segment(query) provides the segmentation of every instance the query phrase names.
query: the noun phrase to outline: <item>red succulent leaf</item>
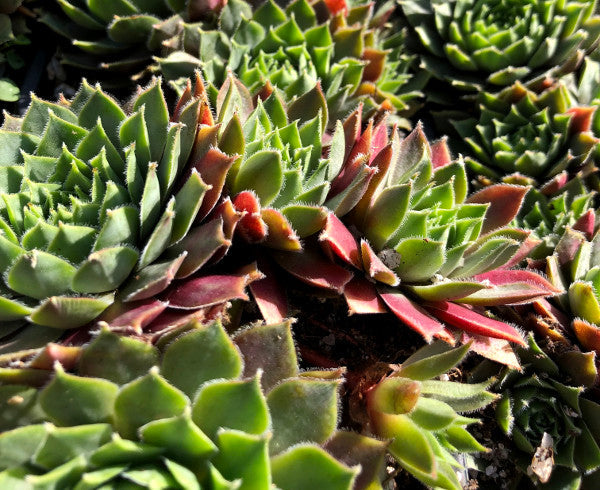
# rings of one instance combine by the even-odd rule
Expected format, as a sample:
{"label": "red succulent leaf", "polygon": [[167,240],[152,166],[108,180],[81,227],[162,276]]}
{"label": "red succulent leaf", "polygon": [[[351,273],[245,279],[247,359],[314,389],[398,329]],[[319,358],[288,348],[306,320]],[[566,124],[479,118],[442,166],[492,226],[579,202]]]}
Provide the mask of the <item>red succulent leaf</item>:
{"label": "red succulent leaf", "polygon": [[358,174],[363,164],[369,161],[370,150],[373,133],[373,120],[371,119],[366,129],[352,148],[349,155],[345,160],[343,167],[336,178],[332,181],[331,188],[328,195],[329,198],[338,194],[348,187],[354,180]]}
{"label": "red succulent leaf", "polygon": [[583,132],[590,131],[591,127],[592,118],[596,109],[596,106],[583,106],[579,107],[574,107],[567,110],[567,113],[571,115],[569,126],[569,132],[571,135]]}
{"label": "red succulent leaf", "polygon": [[386,176],[389,168],[392,162],[393,150],[391,142],[378,152],[371,165],[372,167],[377,169],[377,171],[370,180],[366,190],[360,200],[351,211],[351,218],[360,228],[364,221],[365,216],[382,181]]}
{"label": "red succulent leaf", "polygon": [[383,302],[379,297],[374,284],[368,281],[363,277],[355,276],[345,287],[343,293],[349,308],[349,315],[358,314],[364,314],[387,313],[388,311]]}
{"label": "red succulent leaf", "polygon": [[560,310],[545,299],[539,299],[532,303],[533,307],[536,312],[552,322],[561,326],[563,330],[567,331],[569,327],[570,321],[569,317]]}
{"label": "red succulent leaf", "polygon": [[591,240],[594,233],[595,225],[595,212],[593,209],[589,209],[586,213],[581,216],[580,217],[573,226],[573,229],[585,233],[588,240]]}
{"label": "red succulent leaf", "polygon": [[510,223],[517,215],[521,207],[524,198],[529,189],[528,187],[505,184],[495,184],[481,190],[470,196],[466,201],[468,203],[489,203],[490,205],[487,210],[482,228],[482,233],[486,234]]}
{"label": "red succulent leaf", "polygon": [[238,225],[238,231],[248,243],[259,243],[265,240],[268,233],[268,229],[266,224],[263,220],[260,213],[261,210],[259,200],[255,193],[251,191],[244,191],[236,195],[233,200],[233,204],[236,210],[244,214]]}
{"label": "red succulent leaf", "polygon": [[362,271],[362,266],[361,253],[354,237],[338,217],[334,213],[330,213],[327,217],[325,226],[319,237],[319,241],[327,254],[332,258],[332,252],[347,263]]}
{"label": "red succulent leaf", "polygon": [[390,286],[394,286],[399,285],[400,281],[396,274],[389,268],[382,261],[373,250],[366,240],[361,240],[361,254],[364,267],[369,276],[379,282],[381,282]]}
{"label": "red succulent leaf", "polygon": [[373,134],[371,142],[370,151],[371,156],[369,159],[369,165],[372,165],[373,161],[383,148],[387,146],[389,142],[388,129],[387,119],[387,115],[384,115],[379,122],[378,122],[373,130]]}
{"label": "red succulent leaf", "polygon": [[262,87],[255,95],[253,99],[253,100],[255,107],[258,101],[259,100],[264,101],[273,93],[274,89],[273,85],[271,84],[270,80],[267,79],[265,83]]}
{"label": "red succulent leaf", "polygon": [[346,148],[345,151],[344,161],[346,161],[356,141],[360,138],[362,125],[362,115],[363,103],[361,102],[357,108],[346,119],[343,123],[343,127],[344,131]]}
{"label": "red succulent leaf", "polygon": [[484,306],[511,305],[524,304],[563,292],[539,274],[529,270],[512,270],[497,269],[473,277],[475,280],[489,284],[495,287],[476,292],[463,298],[455,300],[458,302]]}
{"label": "red succulent leaf", "polygon": [[191,311],[187,310],[179,310],[167,309],[156,317],[144,330],[145,333],[154,334],[158,337],[167,331],[189,323],[191,321],[195,320],[201,322],[206,321],[206,314],[209,309],[200,309]]}
{"label": "red succulent leaf", "polygon": [[383,72],[387,53],[386,51],[370,48],[365,48],[362,55],[362,60],[366,61],[367,63],[363,70],[363,80],[375,82],[379,79]]}
{"label": "red succulent leaf", "polygon": [[201,277],[186,281],[176,286],[167,293],[166,298],[171,308],[182,309],[197,309],[222,303],[236,299],[248,300],[249,299],[244,290],[249,282],[259,277],[252,278],[249,274],[231,274],[229,275],[213,275]]}
{"label": "red succulent leaf", "polygon": [[578,231],[576,231],[567,226],[555,249],[555,254],[561,267],[573,261],[575,256],[582,244],[586,239],[585,235]]}
{"label": "red succulent leaf", "polygon": [[392,292],[392,290],[383,290],[379,292],[381,298],[392,312],[397,317],[404,323],[424,337],[427,342],[431,342],[434,337],[440,337],[446,340],[447,335],[447,331],[443,324],[430,315],[426,310],[411,301],[405,296],[398,292]]}
{"label": "red succulent leaf", "polygon": [[468,308],[450,302],[442,301],[443,302],[428,303],[427,308],[432,314],[451,325],[469,333],[496,338],[502,339],[517,343],[522,345],[526,345],[522,335],[513,327],[506,323],[486,317]]}
{"label": "red succulent leaf", "polygon": [[280,211],[270,208],[266,208],[261,210],[261,217],[268,229],[268,233],[264,242],[265,245],[279,250],[294,251],[302,250],[302,246],[299,238],[293,229],[290,223]]}
{"label": "red succulent leaf", "polygon": [[184,251],[178,256],[172,259],[156,263],[142,271],[139,275],[134,275],[120,291],[120,297],[125,302],[137,301],[150,298],[165,290],[170,284],[175,277],[187,256],[187,251]]}
{"label": "red succulent leaf", "polygon": [[277,323],[283,320],[287,315],[288,310],[287,297],[284,289],[281,283],[277,280],[275,271],[271,264],[268,260],[259,260],[259,266],[261,271],[265,277],[250,284],[249,288],[256,302],[263,317],[267,324]]}
{"label": "red succulent leaf", "polygon": [[131,327],[135,332],[139,333],[168,307],[168,303],[155,299],[148,299],[140,301],[128,303],[116,302],[106,309],[99,319],[107,323],[111,328],[118,327]]}
{"label": "red succulent leaf", "polygon": [[573,330],[578,340],[585,349],[594,351],[600,356],[600,330],[597,326],[579,319],[574,319],[572,324]]}
{"label": "red succulent leaf", "polygon": [[305,249],[302,253],[282,252],[277,252],[272,255],[276,261],[283,269],[304,282],[314,286],[334,291],[341,295],[345,286],[352,278],[354,274],[346,269],[323,258],[322,254],[310,249]]}
{"label": "red succulent leaf", "polygon": [[521,370],[521,367],[510,343],[505,340],[463,332],[461,338],[461,343],[465,344],[472,341],[470,349],[480,355],[494,361],[505,365],[513,369]]}
{"label": "red succulent leaf", "polygon": [[451,153],[447,143],[447,138],[446,136],[436,141],[431,144],[432,162],[434,169],[440,168],[445,166],[451,163],[452,161]]}
{"label": "red succulent leaf", "polygon": [[502,269],[508,269],[516,266],[526,259],[530,252],[543,241],[533,236],[529,233],[526,239],[522,241],[521,245],[515,254],[507,263],[500,267]]}
{"label": "red succulent leaf", "polygon": [[328,9],[332,16],[337,15],[335,14],[341,13],[346,14],[348,10],[348,6],[347,5],[346,0],[325,0],[325,3]]}
{"label": "red succulent leaf", "polygon": [[200,159],[193,162],[192,167],[197,169],[203,181],[212,187],[206,193],[199,211],[196,220],[199,221],[206,217],[213,208],[221,196],[227,173],[237,156],[230,156],[215,148],[210,148],[206,154]]}
{"label": "red succulent leaf", "polygon": [[218,262],[227,252],[231,243],[238,222],[243,216],[243,214],[236,211],[228,197],[219,204],[213,209],[212,217],[217,218],[221,218],[223,222],[223,233],[225,240],[224,244],[213,254],[210,260],[212,262]]}
{"label": "red succulent leaf", "polygon": [[569,176],[567,171],[562,171],[546,183],[540,188],[540,192],[547,196],[551,196],[555,194],[567,184],[569,180]]}
{"label": "red succulent leaf", "polygon": [[66,371],[70,370],[74,368],[78,362],[81,354],[81,349],[78,347],[68,346],[52,343],[48,343],[29,363],[28,367],[35,369],[40,369],[49,370],[53,369],[54,363],[59,362]]}
{"label": "red succulent leaf", "polygon": [[171,118],[171,122],[179,122],[182,112],[184,108],[192,99],[192,90],[191,79],[187,79],[186,87],[182,93],[176,105],[175,109]]}
{"label": "red succulent leaf", "polygon": [[180,243],[176,245],[176,250],[182,249],[187,251],[187,256],[184,258],[182,266],[177,270],[176,277],[181,278],[187,277],[194,273],[209,262],[214,259],[216,254],[221,258],[223,253],[231,246],[231,239],[226,238],[224,231],[224,222],[222,217],[218,217],[205,223],[198,227],[192,229]]}

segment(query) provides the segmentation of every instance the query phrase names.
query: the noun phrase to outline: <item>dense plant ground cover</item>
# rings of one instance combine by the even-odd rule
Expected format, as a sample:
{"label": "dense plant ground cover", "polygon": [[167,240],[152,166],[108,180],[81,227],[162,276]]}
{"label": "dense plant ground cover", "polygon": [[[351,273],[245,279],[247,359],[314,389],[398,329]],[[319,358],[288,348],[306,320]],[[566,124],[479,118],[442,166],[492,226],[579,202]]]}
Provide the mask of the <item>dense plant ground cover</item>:
{"label": "dense plant ground cover", "polygon": [[591,489],[600,487],[600,406],[597,356],[600,352],[600,238],[598,220],[600,140],[600,14],[593,0],[294,0],[290,2],[229,0],[0,0],[0,102],[4,110],[0,132],[0,489],[357,489],[436,488]]}

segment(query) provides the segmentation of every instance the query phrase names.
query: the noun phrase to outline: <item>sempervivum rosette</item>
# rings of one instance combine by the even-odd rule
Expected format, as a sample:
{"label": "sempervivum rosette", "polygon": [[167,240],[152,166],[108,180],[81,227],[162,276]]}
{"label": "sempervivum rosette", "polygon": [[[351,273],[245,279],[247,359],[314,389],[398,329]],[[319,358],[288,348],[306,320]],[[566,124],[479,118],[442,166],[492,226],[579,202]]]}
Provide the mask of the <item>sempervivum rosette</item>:
{"label": "sempervivum rosette", "polygon": [[[355,149],[363,148],[367,158],[367,169],[377,170],[362,189],[348,213],[329,213],[324,229],[318,239],[306,239],[305,253],[282,252],[275,254],[276,261],[290,273],[309,284],[343,294],[352,313],[384,313],[390,311],[429,341],[438,336],[454,343],[456,331],[447,326],[457,327],[464,342],[474,334],[480,341],[472,346],[485,355],[497,356],[501,351],[490,349],[495,342],[510,352],[506,341],[523,342],[520,333],[512,326],[479,314],[476,307],[526,303],[560,291],[544,279],[527,271],[508,269],[530,250],[529,231],[506,227],[517,214],[527,187],[505,184],[491,186],[468,197],[466,172],[462,161],[451,161],[448,148],[443,140],[430,146],[420,126],[402,140],[396,131],[389,140],[386,132],[375,138],[370,129],[361,135],[359,126],[351,126],[348,151],[351,156]],[[349,186],[363,170],[361,157],[347,159],[331,186],[332,196]],[[324,204],[334,210],[335,197]],[[338,259],[351,270],[338,264]]]}
{"label": "sempervivum rosette", "polygon": [[[548,74],[575,68],[580,54],[578,50],[592,48],[600,33],[600,22],[594,11],[595,2],[590,0],[557,2],[544,0],[403,0],[399,3],[409,23],[414,29],[415,49],[420,52],[424,67],[432,76],[442,81],[446,86],[464,93],[482,90],[493,92],[518,80],[528,82]],[[448,102],[447,95],[440,91],[438,99]]]}
{"label": "sempervivum rosette", "polygon": [[187,77],[196,69],[201,69],[206,80],[211,86],[220,87],[231,70],[254,95],[266,85],[278,86],[289,101],[314,87],[319,80],[326,96],[333,122],[355,108],[359,101],[364,101],[366,114],[381,107],[406,113],[410,107],[410,101],[419,95],[417,81],[411,82],[413,59],[403,53],[403,34],[389,32],[380,25],[381,15],[373,16],[373,4],[364,2],[351,7],[344,2],[294,0],[284,10],[271,0],[266,1],[249,16],[249,6],[240,0],[233,0],[225,6],[220,15],[219,30],[208,30],[196,24],[186,25],[181,34],[165,43],[174,51],[167,57],[158,59],[159,69],[168,78]]}
{"label": "sempervivum rosette", "polygon": [[568,179],[578,174],[585,176],[595,171],[594,158],[598,140],[591,131],[591,119],[594,109],[588,106],[577,106],[564,85],[559,83],[539,94],[527,89],[519,82],[494,95],[480,94],[480,109],[478,117],[453,122],[455,128],[467,144],[467,151],[471,155],[465,159],[473,173],[493,180],[532,184],[538,187],[546,185],[551,193],[560,186],[564,186]]}
{"label": "sempervivum rosette", "polygon": [[103,329],[89,345],[79,348],[50,345],[19,369],[2,369],[1,400],[12,396],[14,403],[4,406],[0,439],[0,485],[4,488],[122,488],[162,488],[189,490],[204,488],[305,490],[310,487],[335,490],[377,488],[386,443],[337,429],[339,388],[342,381],[340,371],[299,371],[289,321],[271,325],[253,325],[230,338],[219,321],[204,326],[192,321],[163,338],[155,346]]}
{"label": "sempervivum rosette", "polygon": [[[3,325],[3,338],[31,322],[37,326],[37,341],[60,334],[43,327],[66,329],[83,325],[99,316],[112,302],[118,287],[122,301],[136,301],[150,298],[166,288],[175,276],[188,276],[201,266],[204,239],[211,240],[217,230],[198,238],[194,221],[206,216],[218,199],[227,167],[215,170],[204,181],[198,172],[207,162],[204,151],[194,146],[198,125],[206,115],[206,106],[198,92],[187,91],[170,118],[159,80],[154,80],[147,88],[139,90],[127,106],[122,107],[99,88],[83,83],[74,100],[51,103],[35,98],[22,120],[8,117],[0,134],[2,161],[0,185],[0,269],[2,273],[0,288],[0,320]],[[213,243],[213,252],[223,243]]]}
{"label": "sempervivum rosette", "polygon": [[196,22],[201,19],[210,20],[222,6],[219,1],[209,6],[200,2],[181,0],[127,0],[112,2],[76,0],[59,0],[55,2],[42,2],[40,6],[40,20],[73,45],[64,47],[59,55],[60,62],[85,73],[91,79],[102,79],[106,87],[130,86],[145,72],[151,61],[152,54],[161,52],[162,42],[181,30],[184,22]]}
{"label": "sempervivum rosette", "polygon": [[436,379],[463,361],[468,352],[469,344],[453,349],[439,340],[420,349],[399,365],[393,366],[391,374],[366,389],[365,394],[368,415],[372,430],[376,435],[393,439],[388,449],[401,466],[427,486],[449,490],[459,490],[463,488],[458,479],[455,469],[463,466],[452,453],[471,453],[486,450],[465,428],[479,419],[463,416],[458,413],[471,413],[481,409],[493,401],[496,396],[487,391],[493,380],[477,384],[470,384]]}
{"label": "sempervivum rosette", "polygon": [[[577,489],[595,488],[598,484],[600,464],[600,433],[597,422],[600,415],[600,405],[584,397],[585,386],[578,384],[586,374],[593,385],[598,372],[589,355],[571,350],[559,365],[538,346],[531,334],[528,339],[528,349],[519,349],[518,354],[523,366],[523,371],[507,370],[501,375],[496,387],[503,395],[496,408],[496,416],[500,426],[512,439],[518,449],[512,457],[520,468],[536,483],[536,488],[560,489],[564,488]],[[564,373],[576,374],[576,380],[570,379]],[[526,484],[522,481],[519,486]]]}

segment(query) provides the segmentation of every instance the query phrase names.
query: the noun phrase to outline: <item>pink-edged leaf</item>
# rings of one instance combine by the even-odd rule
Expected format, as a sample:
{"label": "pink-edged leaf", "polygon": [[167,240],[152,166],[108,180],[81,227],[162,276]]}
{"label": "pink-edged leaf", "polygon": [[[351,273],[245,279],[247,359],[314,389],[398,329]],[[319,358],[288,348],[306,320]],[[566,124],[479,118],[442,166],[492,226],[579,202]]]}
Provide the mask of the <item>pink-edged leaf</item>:
{"label": "pink-edged leaf", "polygon": [[596,106],[582,106],[570,108],[566,112],[571,115],[571,118],[569,122],[569,131],[570,135],[590,131],[592,118],[596,109]]}
{"label": "pink-edged leaf", "polygon": [[319,237],[319,241],[327,254],[331,255],[331,252],[344,261],[362,271],[362,263],[358,246],[355,238],[338,217],[334,213],[330,213],[327,217],[325,226]]}
{"label": "pink-edged leaf", "polygon": [[59,362],[66,371],[73,369],[77,364],[81,355],[81,347],[68,346],[52,343],[48,343],[28,364],[29,368],[37,369],[52,370],[55,362]]}
{"label": "pink-edged leaf", "polygon": [[344,268],[327,260],[320,253],[310,250],[305,250],[300,253],[286,252],[277,252],[272,255],[278,264],[285,270],[302,281],[314,286],[331,290],[341,294],[346,284],[352,279],[353,273]]}
{"label": "pink-edged leaf", "polygon": [[325,206],[330,209],[338,216],[343,216],[352,210],[362,198],[373,176],[377,173],[377,168],[366,166],[364,162],[366,155],[357,157],[363,160],[361,168],[356,177],[347,188],[343,189],[340,193],[325,202]]}
{"label": "pink-edged leaf", "polygon": [[99,320],[106,322],[111,328],[118,327],[129,327],[139,333],[161,313],[167,308],[168,303],[154,299],[141,300],[143,301],[129,303],[115,302],[103,313]]}
{"label": "pink-edged leaf", "polygon": [[259,261],[259,265],[260,271],[264,274],[265,278],[252,282],[249,286],[252,295],[263,317],[267,324],[276,323],[280,322],[287,316],[288,308],[287,297],[283,285],[277,280],[276,273],[270,262],[267,259]]}
{"label": "pink-edged leaf", "polygon": [[448,138],[445,136],[440,139],[436,141],[431,144],[432,162],[434,169],[440,168],[446,166],[452,162],[452,158],[450,150],[447,143]]}
{"label": "pink-edged leaf", "polygon": [[600,329],[595,325],[579,319],[574,319],[572,324],[573,330],[577,338],[583,347],[587,350],[593,350],[600,356]]}
{"label": "pink-edged leaf", "polygon": [[185,107],[192,99],[192,92],[191,79],[187,79],[186,87],[179,98],[172,116],[171,118],[171,122],[179,122],[182,112]]}
{"label": "pink-edged leaf", "polygon": [[205,265],[218,253],[220,253],[222,248],[228,249],[231,245],[231,240],[226,238],[223,229],[224,226],[223,219],[221,217],[211,220],[198,227],[192,229],[179,245],[187,252],[182,264],[177,271],[176,278],[182,278],[187,277],[196,272]]}
{"label": "pink-edged leaf", "polygon": [[236,210],[244,214],[238,225],[238,231],[247,242],[252,243],[259,243],[265,240],[268,233],[268,229],[260,214],[260,204],[258,198],[254,192],[250,191],[243,191],[234,197],[233,204]]}
{"label": "pink-edged leaf", "polygon": [[362,277],[356,276],[345,286],[343,293],[349,308],[349,315],[358,314],[364,314],[387,313],[388,309],[378,295],[377,290],[373,284]]}
{"label": "pink-edged leaf", "polygon": [[397,317],[404,323],[424,337],[427,342],[431,342],[433,338],[439,335],[443,335],[446,330],[443,324],[434,318],[421,307],[413,303],[405,296],[398,292],[393,292],[389,290],[380,291],[380,297],[392,312]]}
{"label": "pink-edged leaf", "polygon": [[390,286],[397,286],[400,282],[400,280],[396,274],[389,268],[382,261],[367,242],[363,239],[361,242],[361,254],[364,267],[369,276],[379,282],[381,282]]}
{"label": "pink-edged leaf", "polygon": [[167,309],[159,315],[144,329],[145,333],[152,334],[163,334],[167,331],[189,323],[194,320],[202,322],[206,321],[206,313],[208,309],[188,310],[179,310]]}
{"label": "pink-edged leaf", "polygon": [[[191,156],[189,162],[197,162],[201,161],[211,148],[215,148],[217,147],[220,124],[212,125],[201,124],[197,129]],[[201,110],[210,113],[210,108],[206,108],[202,106]]]}
{"label": "pink-edged leaf", "polygon": [[169,302],[170,308],[185,309],[193,309],[202,308],[237,299],[247,300],[249,299],[244,290],[248,282],[248,277],[242,274],[238,275],[233,274],[229,275],[213,275],[201,277],[183,282],[175,287],[167,293],[166,298]]}
{"label": "pink-edged leaf", "polygon": [[422,285],[411,285],[405,286],[409,291],[423,300],[428,301],[448,301],[467,296],[483,289],[488,289],[493,286],[484,283],[473,281],[455,281],[449,280],[432,284]]}
{"label": "pink-edged leaf", "polygon": [[583,242],[585,242],[586,238],[584,234],[567,226],[564,232],[555,248],[555,254],[558,258],[558,262],[561,267],[573,261]]}
{"label": "pink-edged leaf", "polygon": [[369,159],[369,165],[371,165],[374,160],[381,150],[387,146],[389,142],[388,131],[388,125],[387,118],[385,115],[377,124],[373,130],[373,134],[369,151],[371,155]]}
{"label": "pink-edged leaf", "polygon": [[288,220],[278,210],[270,208],[264,208],[261,212],[261,217],[268,229],[267,237],[263,243],[267,246],[275,249],[289,251],[298,251],[302,249],[300,240]]}
{"label": "pink-edged leaf", "polygon": [[364,155],[370,155],[371,142],[373,137],[373,120],[371,119],[367,127],[358,140],[351,149],[349,156],[345,159],[345,163],[337,177],[332,182],[328,197],[334,196],[338,194],[349,186],[351,182],[355,179],[359,172],[363,161],[370,161],[370,156],[365,159],[361,158]]}
{"label": "pink-edged leaf", "polygon": [[465,344],[472,341],[470,350],[475,352],[480,355],[494,361],[505,365],[513,369],[521,370],[521,367],[510,343],[506,340],[494,338],[463,332],[461,338],[461,343]]}
{"label": "pink-edged leaf", "polygon": [[483,306],[513,305],[530,303],[535,300],[540,299],[563,292],[539,274],[529,270],[508,270],[498,269],[474,276],[474,279],[493,286],[489,289],[479,291],[459,299],[455,299],[457,302]]}
{"label": "pink-edged leaf", "polygon": [[529,189],[528,187],[505,184],[495,184],[481,190],[470,196],[466,201],[468,203],[489,203],[490,205],[487,210],[482,228],[482,234],[485,234],[508,224],[516,217],[521,207],[524,198]]}
{"label": "pink-edged leaf", "polygon": [[251,94],[244,84],[242,83],[229,72],[227,77],[221,86],[218,93],[216,103],[216,112],[218,115],[218,119],[221,123],[225,117],[226,118],[234,113],[238,113],[241,120],[244,121],[249,117],[254,108]]}
{"label": "pink-edged leaf", "polygon": [[518,250],[515,254],[507,263],[500,267],[502,269],[508,269],[516,266],[526,259],[530,252],[543,241],[529,234],[525,240],[521,244]]}
{"label": "pink-edged leaf", "polygon": [[550,320],[551,322],[559,325],[566,331],[569,329],[570,319],[564,312],[553,305],[545,299],[541,299],[533,302],[533,307],[536,312],[537,313],[545,318]]}
{"label": "pink-edged leaf", "polygon": [[382,181],[386,176],[391,163],[392,163],[393,149],[391,142],[379,152],[371,164],[373,168],[377,168],[377,172],[372,176],[367,187],[360,200],[351,211],[351,220],[360,228],[362,228],[366,214],[375,196]]}
{"label": "pink-edged leaf", "polygon": [[203,181],[212,187],[206,193],[199,211],[195,220],[198,222],[207,216],[220,198],[227,173],[237,156],[229,156],[217,148],[210,148],[206,154],[198,160],[193,162],[192,167],[198,171]]}
{"label": "pink-edged leaf", "polygon": [[594,232],[595,226],[595,211],[592,209],[590,209],[580,217],[573,226],[573,229],[585,233],[588,240],[591,240]]}
{"label": "pink-edged leaf", "polygon": [[225,241],[223,245],[213,254],[210,261],[212,263],[219,261],[227,252],[231,244],[235,230],[239,221],[243,216],[243,214],[236,211],[233,206],[229,198],[227,198],[216,206],[211,215],[212,219],[217,219],[221,218],[223,223],[223,233]]}
{"label": "pink-edged leaf", "polygon": [[555,194],[567,184],[569,180],[569,176],[567,171],[562,171],[547,182],[539,189],[541,193],[547,196],[551,196]]}
{"label": "pink-edged leaf", "polygon": [[362,115],[363,103],[361,102],[357,108],[346,119],[343,124],[346,148],[345,152],[344,161],[347,161],[349,155],[356,141],[360,138],[362,125]]}
{"label": "pink-edged leaf", "polygon": [[223,232],[226,239],[231,241],[233,238],[234,232],[237,225],[243,216],[243,213],[237,211],[233,205],[229,197],[228,197],[215,207],[211,215],[211,219],[221,218],[223,221]]}
{"label": "pink-edged leaf", "polygon": [[517,343],[521,345],[526,345],[524,339],[518,330],[506,323],[491,319],[480,314],[470,309],[451,302],[444,301],[428,303],[427,308],[432,314],[451,325],[469,333],[490,337],[502,339]]}
{"label": "pink-edged leaf", "polygon": [[505,285],[513,283],[528,283],[537,287],[542,290],[548,291],[548,294],[554,294],[564,292],[556,287],[542,276],[532,271],[520,269],[512,269],[510,270],[494,270],[474,276],[477,281],[489,281],[493,286]]}
{"label": "pink-edged leaf", "polygon": [[183,251],[179,256],[149,265],[136,273],[119,292],[120,297],[126,302],[138,301],[150,298],[165,290],[170,284],[187,256],[187,252]]}

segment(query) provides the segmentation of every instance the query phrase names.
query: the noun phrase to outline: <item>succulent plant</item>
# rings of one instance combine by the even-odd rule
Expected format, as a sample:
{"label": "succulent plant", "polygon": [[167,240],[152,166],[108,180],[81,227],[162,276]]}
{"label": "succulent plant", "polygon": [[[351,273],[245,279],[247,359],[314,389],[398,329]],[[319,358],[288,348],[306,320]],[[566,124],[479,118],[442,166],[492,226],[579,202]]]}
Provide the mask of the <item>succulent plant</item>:
{"label": "succulent plant", "polygon": [[419,349],[392,373],[368,389],[366,399],[371,431],[377,436],[392,439],[388,449],[402,467],[429,487],[457,490],[463,488],[459,482],[455,470],[462,467],[455,457],[456,453],[465,453],[485,451],[484,447],[467,431],[466,427],[480,420],[460,415],[482,409],[494,400],[497,396],[487,391],[493,380],[476,385],[437,379],[462,361],[469,349],[468,344],[452,349],[446,343],[438,341]]}
{"label": "succulent plant", "polygon": [[423,66],[434,77],[442,81],[447,90],[429,94],[440,102],[449,102],[448,88],[464,93],[483,90],[493,92],[519,80],[528,84],[553,74],[568,72],[576,67],[583,51],[594,48],[600,32],[600,21],[595,12],[595,1],[589,0],[579,1],[569,0],[557,3],[544,0],[496,0],[492,1],[476,0],[401,0],[400,4],[406,19],[413,29],[414,49],[420,53]]}
{"label": "succulent plant", "polygon": [[[156,79],[146,89],[140,89],[127,106],[122,107],[100,89],[84,82],[73,100],[50,103],[35,97],[23,119],[8,117],[0,134],[2,158],[0,193],[0,267],[2,274],[0,289],[0,321],[7,327],[2,331],[3,342],[16,331],[32,322],[35,328],[25,336],[36,341],[38,346],[59,335],[62,330],[81,326],[95,319],[112,303],[118,288],[117,300],[135,305],[140,301],[151,301],[176,278],[188,278],[215,254],[222,254],[230,242],[223,230],[225,218],[219,214],[201,223],[218,201],[230,159],[224,158],[221,167],[195,144],[197,129],[207,108],[200,92],[186,91],[173,114],[169,116],[160,81]],[[188,308],[185,286],[171,305]],[[198,297],[207,292],[193,283]],[[219,294],[223,291],[212,285],[210,290]]]}
{"label": "succulent plant", "polygon": [[580,178],[574,178],[554,195],[548,195],[537,189],[531,188],[525,196],[521,210],[513,222],[517,227],[533,231],[529,238],[540,241],[529,253],[528,257],[535,260],[544,258],[553,254],[556,247],[568,227],[577,230],[585,231],[591,218],[595,223],[595,212],[594,205],[596,192],[588,190]]}
{"label": "succulent plant", "polygon": [[[195,489],[203,488],[244,489],[255,488],[306,489],[309,485],[330,489],[352,489],[361,466],[349,466],[336,459],[320,446],[327,441],[347,458],[355,446],[369,447],[363,452],[379,463],[364,466],[361,477],[368,479],[359,489],[378,482],[377,471],[383,462],[384,444],[361,436],[337,430],[339,372],[299,371],[289,321],[274,325],[262,325],[242,330],[231,339],[218,321],[204,326],[194,321],[161,338],[156,347],[134,339],[118,336],[105,327],[89,345],[75,349],[50,345],[18,370],[3,369],[2,398],[11,397],[3,416],[4,431],[0,436],[0,481],[4,487],[42,488],[77,488],[116,487]],[[70,367],[54,361],[53,373],[48,371],[57,352],[72,349]]]}
{"label": "succulent plant", "polygon": [[[341,219],[331,212],[317,241],[326,254],[306,245],[306,253],[283,252],[275,255],[277,262],[290,273],[314,286],[327,288],[345,296],[351,313],[382,313],[390,311],[430,342],[436,336],[454,343],[455,331],[448,326],[467,332],[461,335],[464,343],[474,334],[480,341],[472,345],[477,351],[500,360],[502,350],[511,351],[506,341],[523,343],[521,335],[514,327],[478,313],[476,307],[527,303],[560,291],[540,276],[526,271],[508,269],[530,250],[529,232],[505,227],[518,212],[527,187],[499,184],[486,188],[467,198],[468,185],[463,161],[451,161],[448,147],[443,139],[430,147],[420,125],[402,141],[396,132],[389,141],[376,138],[377,144],[356,153],[372,150],[374,155],[368,157],[369,168],[377,170],[350,211]],[[332,191],[347,188],[361,171],[360,161],[349,158],[332,184]],[[352,153],[372,138],[368,133],[348,140],[356,142]],[[335,263],[336,259],[351,267],[352,271]]]}
{"label": "succulent plant", "polygon": [[480,93],[480,117],[453,122],[455,128],[468,145],[468,150],[471,156],[465,159],[473,173],[492,180],[525,183],[539,187],[546,186],[551,192],[556,191],[556,187],[578,174],[587,175],[595,171],[594,160],[599,140],[591,132],[591,119],[594,109],[588,106],[577,106],[563,83],[558,83],[538,95],[518,82],[497,94]]}
{"label": "succulent plant", "polygon": [[11,0],[0,5],[0,101],[13,102],[19,99],[20,89],[10,77],[12,71],[22,69],[25,65],[25,61],[19,53],[19,47],[31,43],[26,35],[30,32],[25,21],[25,16],[21,15],[18,10],[21,6],[24,0]]}
{"label": "succulent plant", "polygon": [[408,114],[411,100],[419,95],[418,89],[422,80],[412,79],[413,59],[403,53],[403,32],[390,33],[377,24],[382,16],[377,14],[373,16],[374,3],[359,3],[354,6],[341,2],[294,0],[284,10],[271,0],[265,2],[253,12],[243,0],[230,0],[221,12],[218,30],[205,30],[204,26],[197,24],[186,25],[181,34],[165,43],[173,51],[167,58],[157,58],[160,71],[168,78],[188,77],[196,69],[200,69],[213,91],[224,82],[229,72],[233,72],[254,96],[267,85],[278,87],[287,102],[299,97],[320,82],[326,97],[332,124],[357,106],[360,100],[365,104],[365,115],[381,108]]}
{"label": "succulent plant", "polygon": [[[600,466],[600,431],[598,425],[600,405],[583,397],[584,387],[566,379],[564,368],[553,361],[538,345],[530,333],[528,340],[528,349],[520,348],[518,354],[523,366],[523,371],[506,370],[495,387],[503,394],[496,408],[496,416],[500,426],[512,439],[516,447],[525,454],[520,458],[516,458],[522,468],[532,480],[543,484],[541,488],[570,488],[574,489],[593,488],[598,482],[598,470]],[[587,369],[594,384],[597,374],[596,368],[589,355],[572,351],[568,361],[572,368],[577,365],[580,377]]]}
{"label": "succulent plant", "polygon": [[[200,19],[209,19],[215,15],[208,2],[193,0],[163,0],[149,1],[139,0],[107,3],[95,1],[73,0],[59,0],[55,2],[47,2],[40,6],[40,20],[61,36],[76,49],[66,46],[59,56],[61,63],[83,72],[90,79],[102,79],[104,87],[112,87],[131,86],[142,78],[151,62],[152,54],[161,51],[163,41],[171,37],[182,29],[184,21],[194,22]],[[212,8],[217,12],[221,2],[215,2]]]}

